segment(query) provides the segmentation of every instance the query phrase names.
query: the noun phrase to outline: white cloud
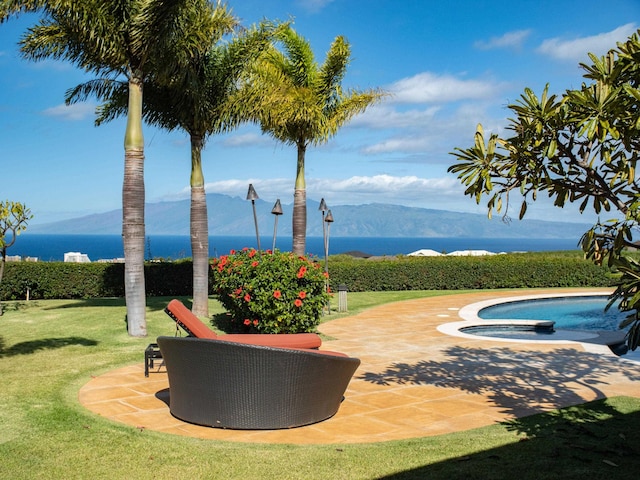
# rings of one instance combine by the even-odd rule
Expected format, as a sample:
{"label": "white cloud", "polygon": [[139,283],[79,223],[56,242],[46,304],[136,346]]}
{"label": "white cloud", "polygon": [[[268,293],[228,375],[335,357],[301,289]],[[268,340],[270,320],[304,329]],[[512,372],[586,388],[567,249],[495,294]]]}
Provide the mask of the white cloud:
{"label": "white cloud", "polygon": [[413,138],[406,136],[401,137],[391,138],[365,148],[363,152],[367,154],[395,153],[398,152],[420,152],[425,150],[429,147],[430,139],[425,136],[421,137]]}
{"label": "white cloud", "polygon": [[628,23],[611,31],[592,36],[567,40],[557,37],[546,40],[538,47],[537,51],[543,54],[559,60],[566,60],[581,61],[587,58],[587,53],[593,53],[597,55],[603,55],[609,50],[615,47],[617,42],[621,42],[625,40],[636,31],[637,27],[634,23]]}
{"label": "white cloud", "polygon": [[350,122],[350,126],[381,129],[394,128],[408,128],[426,124],[431,121],[441,108],[439,107],[431,107],[424,109],[415,109],[399,111],[387,105],[382,104],[374,106],[368,109],[362,114],[356,117]]}
{"label": "white cloud", "polygon": [[77,103],[69,106],[62,104],[47,109],[42,112],[44,115],[54,117],[61,118],[64,120],[77,121],[86,119],[95,115],[96,104],[90,103]]}
{"label": "white cloud", "polygon": [[525,39],[531,34],[531,30],[518,30],[516,31],[506,33],[500,37],[493,37],[487,41],[479,41],[475,42],[474,46],[479,49],[484,50],[503,48],[520,48]]}
{"label": "white cloud", "polygon": [[235,148],[240,148],[248,146],[263,145],[268,144],[274,141],[267,135],[262,135],[258,133],[250,132],[249,133],[237,134],[233,134],[227,137],[222,141],[222,145],[226,147]]}
{"label": "white cloud", "polygon": [[[451,177],[428,179],[412,176],[394,176],[384,174],[371,176],[354,176],[345,179],[327,178],[307,178],[307,198],[318,200],[323,197],[335,205],[373,203],[394,203],[410,206],[424,206],[427,198],[435,201],[449,196],[453,202],[463,199],[462,188],[457,180]],[[232,179],[208,183],[205,190],[209,193],[216,193],[245,198],[249,183],[253,184],[260,198],[270,203],[280,198],[283,203],[290,203],[293,197],[294,181],[289,178],[278,178],[276,179]],[[184,190],[179,196],[188,198],[188,190]]]}
{"label": "white cloud", "polygon": [[389,101],[396,103],[443,103],[463,100],[489,98],[497,93],[501,87],[497,82],[480,80],[464,80],[451,75],[438,75],[428,72],[423,72],[407,78],[402,79],[392,84],[388,89],[393,94]]}
{"label": "white cloud", "polygon": [[[307,199],[318,201],[323,197],[330,207],[341,205],[358,205],[374,203],[396,204],[410,207],[425,208],[483,214],[487,214],[486,197],[479,205],[464,193],[464,186],[452,175],[434,178],[425,178],[412,175],[400,176],[382,174],[370,176],[354,176],[342,179],[336,178],[307,178]],[[217,193],[245,199],[249,183],[253,184],[261,200],[270,203],[279,198],[284,205],[290,205],[293,200],[294,180],[289,178],[265,179],[252,178],[248,179],[229,179],[206,184],[206,193]],[[575,206],[569,205],[562,209],[553,206],[551,201],[545,196],[540,196],[538,200],[530,205],[526,218],[547,220],[552,217],[555,221],[588,222],[594,221],[591,215],[577,215]],[[189,198],[189,188],[162,200],[173,200]],[[514,197],[509,213],[515,218],[521,201]],[[498,219],[500,215],[495,213],[494,218]]]}
{"label": "white cloud", "polygon": [[478,102],[468,102],[460,105],[455,109],[444,109],[434,112],[431,116],[424,112],[421,116],[414,111],[405,112],[391,111],[385,116],[380,117],[381,126],[386,121],[387,128],[396,128],[395,132],[383,136],[378,134],[373,142],[368,144],[361,149],[362,153],[369,155],[390,154],[417,154],[435,156],[434,161],[441,162],[443,158],[448,158],[447,153],[457,146],[470,146],[473,142],[473,136],[478,123],[482,123],[486,129],[491,131],[504,123],[504,119],[495,116],[504,111],[500,109],[490,112],[493,107],[490,103]]}
{"label": "white cloud", "polygon": [[[275,200],[283,192],[291,192],[293,195],[293,188],[294,184],[292,179],[285,178],[273,179],[268,179],[251,178],[247,179],[230,179],[207,183],[205,189],[207,193],[216,193],[245,198],[247,193],[249,184],[253,184],[254,188],[261,199],[267,200],[271,199]],[[189,190],[183,191],[188,194]]]}

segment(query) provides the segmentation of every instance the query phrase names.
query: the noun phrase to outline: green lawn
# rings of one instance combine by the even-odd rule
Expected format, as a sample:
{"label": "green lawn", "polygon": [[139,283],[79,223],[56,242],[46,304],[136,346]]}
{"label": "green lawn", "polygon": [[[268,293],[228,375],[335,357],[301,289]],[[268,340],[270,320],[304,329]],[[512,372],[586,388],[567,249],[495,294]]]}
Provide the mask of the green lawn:
{"label": "green lawn", "polygon": [[[126,333],[124,301],[119,299],[4,302],[5,312],[0,318],[0,479],[194,479],[207,478],[234,479],[458,479],[565,479],[634,478],[640,461],[640,399],[616,398],[484,428],[435,437],[371,444],[310,446],[246,444],[195,439],[163,434],[111,422],[86,411],[77,401],[77,392],[91,377],[124,365],[143,361],[143,348],[158,335],[173,335],[175,326],[162,310],[169,298],[152,298],[148,306],[148,339],[132,339]],[[373,293],[349,293],[349,315],[384,302],[455,292],[377,292]],[[221,311],[217,303],[211,300],[211,314]],[[334,313],[327,320],[339,317]]]}

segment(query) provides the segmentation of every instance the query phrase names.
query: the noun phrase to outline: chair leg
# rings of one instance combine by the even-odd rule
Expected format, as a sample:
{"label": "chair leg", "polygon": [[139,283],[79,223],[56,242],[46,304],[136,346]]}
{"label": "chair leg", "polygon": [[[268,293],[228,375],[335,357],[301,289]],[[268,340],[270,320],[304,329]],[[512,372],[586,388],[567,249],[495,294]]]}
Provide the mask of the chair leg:
{"label": "chair leg", "polygon": [[154,367],[154,359],[162,359],[162,355],[159,349],[157,344],[153,343],[147,346],[145,350],[145,377],[149,377],[149,369]]}

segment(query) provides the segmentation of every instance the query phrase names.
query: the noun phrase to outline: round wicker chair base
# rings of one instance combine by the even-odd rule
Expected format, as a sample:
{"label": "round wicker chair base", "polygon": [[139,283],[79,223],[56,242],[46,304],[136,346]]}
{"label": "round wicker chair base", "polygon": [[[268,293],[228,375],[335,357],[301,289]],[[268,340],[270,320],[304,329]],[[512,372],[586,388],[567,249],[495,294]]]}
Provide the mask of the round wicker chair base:
{"label": "round wicker chair base", "polygon": [[313,350],[295,350],[243,344],[190,337],[159,337],[157,342],[167,369],[170,391],[170,412],[177,418],[190,423],[218,428],[239,429],[280,429],[297,427],[316,423],[332,417],[338,410],[349,382],[360,363],[359,359],[319,353]]}

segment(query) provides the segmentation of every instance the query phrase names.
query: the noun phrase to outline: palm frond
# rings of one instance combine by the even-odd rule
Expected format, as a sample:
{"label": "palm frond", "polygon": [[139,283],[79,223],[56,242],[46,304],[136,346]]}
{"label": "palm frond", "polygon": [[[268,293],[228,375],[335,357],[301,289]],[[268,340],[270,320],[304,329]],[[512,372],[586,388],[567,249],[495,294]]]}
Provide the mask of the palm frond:
{"label": "palm frond", "polygon": [[327,54],[325,61],[321,67],[318,76],[319,92],[322,97],[331,97],[338,90],[345,75],[348,66],[350,62],[351,51],[348,43],[344,37],[338,35],[332,44]]}

